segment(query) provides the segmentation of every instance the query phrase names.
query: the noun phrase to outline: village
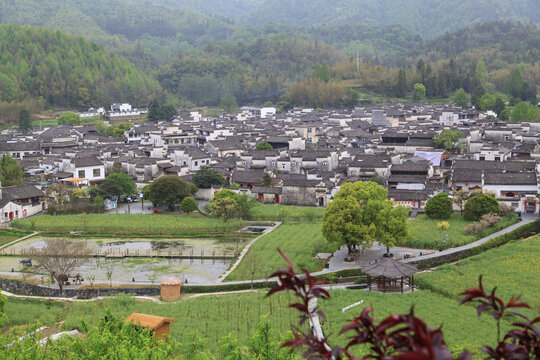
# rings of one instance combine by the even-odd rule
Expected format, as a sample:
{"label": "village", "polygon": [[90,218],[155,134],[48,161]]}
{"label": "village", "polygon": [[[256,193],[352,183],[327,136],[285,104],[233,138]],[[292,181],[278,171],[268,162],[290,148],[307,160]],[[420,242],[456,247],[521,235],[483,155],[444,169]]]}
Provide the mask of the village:
{"label": "village", "polygon": [[[499,121],[493,114],[445,105],[432,105],[425,103],[356,107],[353,111],[335,110],[294,109],[277,115],[274,108],[244,107],[237,114],[206,118],[196,111],[182,111],[170,122],[135,124],[120,137],[100,136],[92,125],[60,125],[27,134],[12,134],[5,131],[0,137],[0,154],[9,154],[20,162],[27,176],[25,186],[2,187],[1,214],[2,223],[35,215],[47,209],[43,190],[55,182],[81,187],[102,183],[110,169],[117,167],[134,179],[140,192],[144,186],[164,175],[176,175],[189,182],[195,173],[206,166],[222,174],[226,179],[225,186],[237,185],[234,191],[247,194],[264,203],[318,207],[326,207],[343,183],[374,180],[388,189],[388,199],[421,212],[427,200],[438,193],[461,189],[491,191],[495,193],[497,200],[513,207],[516,212],[538,214],[538,180],[540,149],[538,142],[539,124],[532,122],[511,123]],[[111,107],[109,125],[125,122],[119,114],[139,115],[146,110],[132,110],[130,104],[118,104]],[[459,130],[460,136],[444,146],[435,145],[433,139],[446,129]],[[195,196],[198,200],[209,201],[221,187],[199,190]],[[107,209],[115,209],[117,204],[107,199]],[[271,175],[271,183],[262,180],[265,173]],[[256,151],[257,145],[262,143],[271,145]]]}
{"label": "village", "polygon": [[[38,321],[47,324],[32,332],[38,341],[61,344],[61,339],[84,338],[79,309],[85,314],[82,319],[98,326],[92,315],[115,309],[111,322],[146,327],[155,342],[181,340],[185,328],[209,339],[208,351],[216,353],[223,329],[243,340],[252,337],[255,324],[272,324],[277,345],[296,318],[285,301],[262,298],[266,292],[294,290],[293,282],[310,282],[310,291],[330,291],[333,299],[323,308],[340,321],[369,302],[393,309],[404,304],[415,306],[432,322],[444,321],[450,334],[460,334],[456,343],[474,342],[477,347],[494,328],[478,319],[468,306],[465,316],[449,296],[457,296],[465,284],[476,283],[479,271],[487,273],[491,285],[505,262],[525,274],[514,287],[531,280],[537,272],[532,265],[539,226],[539,122],[501,122],[493,113],[426,103],[406,104],[358,106],[351,110],[293,109],[278,114],[275,107],[243,107],[233,114],[203,115],[203,111],[178,111],[171,121],[143,122],[149,111],[119,104],[75,114],[84,120],[74,125],[63,124],[20,133],[8,128],[0,136],[0,154],[6,165],[15,159],[24,172],[23,185],[0,187],[0,286],[10,306],[26,306],[28,312],[7,311],[11,325]],[[320,342],[339,325],[318,316],[316,298],[306,299],[310,331]],[[62,303],[53,315],[49,312],[51,298]],[[527,301],[535,300],[533,287],[525,292]],[[456,330],[468,325],[473,337]],[[18,346],[27,340],[15,337],[11,343]],[[195,317],[188,326],[174,324]],[[103,127],[116,130],[104,134]]]}

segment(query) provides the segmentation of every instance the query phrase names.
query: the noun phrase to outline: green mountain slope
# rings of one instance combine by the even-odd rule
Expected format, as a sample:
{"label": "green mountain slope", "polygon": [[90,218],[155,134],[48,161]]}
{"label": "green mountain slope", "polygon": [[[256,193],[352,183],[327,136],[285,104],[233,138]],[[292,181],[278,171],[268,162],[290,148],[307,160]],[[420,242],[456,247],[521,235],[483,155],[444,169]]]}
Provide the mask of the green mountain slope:
{"label": "green mountain slope", "polygon": [[230,94],[235,96],[241,104],[257,102],[262,103],[268,100],[276,100],[296,81],[310,75],[315,65],[322,63],[334,64],[346,58],[344,54],[323,43],[305,40],[280,35],[269,38],[260,38],[250,41],[226,41],[213,43],[202,50],[177,60],[161,69],[157,77],[164,88],[171,93],[201,105],[216,105],[224,95]]}
{"label": "green mountain slope", "polygon": [[155,67],[155,60],[164,63],[178,56],[180,52],[204,45],[216,40],[226,39],[232,32],[232,26],[218,19],[191,10],[171,8],[147,2],[139,2],[131,0],[38,0],[0,0],[0,23],[16,23],[56,29],[76,35],[81,35],[126,55],[133,61],[142,66]]}
{"label": "green mountain slope", "polygon": [[128,101],[138,105],[146,104],[161,89],[159,84],[124,58],[107,53],[103,47],[79,37],[75,37],[64,33],[35,27],[8,24],[0,26],[0,101],[20,101],[26,98],[42,97],[49,103],[55,105],[85,107],[91,105],[103,105],[113,101]]}
{"label": "green mountain slope", "polygon": [[230,1],[224,0],[155,0],[172,5],[188,7],[212,14],[229,17],[237,23],[259,25],[269,23],[276,23],[302,26],[335,25],[350,23],[357,23],[373,25],[391,25],[400,24],[426,38],[434,38],[447,32],[467,27],[474,23],[498,20],[540,23],[540,2],[536,0],[411,0],[404,1],[388,0],[243,0]]}

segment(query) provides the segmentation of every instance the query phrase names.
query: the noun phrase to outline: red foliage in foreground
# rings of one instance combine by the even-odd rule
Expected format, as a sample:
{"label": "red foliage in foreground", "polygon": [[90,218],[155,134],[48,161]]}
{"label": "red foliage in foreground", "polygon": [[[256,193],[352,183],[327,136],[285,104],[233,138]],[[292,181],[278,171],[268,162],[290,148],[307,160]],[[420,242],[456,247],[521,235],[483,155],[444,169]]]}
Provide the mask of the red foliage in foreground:
{"label": "red foliage in foreground", "polygon": [[[374,317],[372,308],[365,308],[359,316],[355,318],[341,330],[340,334],[350,334],[349,341],[345,348],[330,345],[324,336],[317,336],[313,331],[303,332],[297,327],[293,327],[293,339],[282,346],[294,349],[305,346],[304,358],[317,355],[325,359],[355,359],[351,354],[351,347],[363,344],[369,345],[371,354],[362,359],[399,360],[447,360],[454,359],[444,340],[442,328],[433,329],[428,327],[422,319],[414,315],[414,308],[408,315],[392,315],[377,323]],[[519,297],[510,299],[507,303],[495,296],[495,288],[489,293],[483,289],[481,275],[478,288],[471,288],[462,293],[464,297],[459,304],[477,303],[478,316],[484,312],[491,313],[497,323],[498,333],[498,342],[495,348],[487,345],[482,347],[482,351],[487,354],[487,359],[505,359],[509,360],[540,359],[540,330],[534,325],[540,322],[540,317],[531,320],[522,313],[509,309],[522,308],[530,308],[527,304],[519,301]],[[314,300],[330,298],[329,294],[321,285],[325,282],[316,280],[309,272],[304,270],[303,274],[297,275],[291,262],[280,249],[277,249],[290,265],[270,275],[278,278],[278,284],[268,292],[267,296],[284,291],[291,291],[299,298],[299,302],[289,305],[300,312],[300,325],[317,316],[324,318],[324,314],[314,306]],[[521,320],[512,324],[514,328],[500,339],[500,322],[502,318],[509,315],[515,315]],[[459,360],[472,359],[472,355],[464,351],[455,359]]]}

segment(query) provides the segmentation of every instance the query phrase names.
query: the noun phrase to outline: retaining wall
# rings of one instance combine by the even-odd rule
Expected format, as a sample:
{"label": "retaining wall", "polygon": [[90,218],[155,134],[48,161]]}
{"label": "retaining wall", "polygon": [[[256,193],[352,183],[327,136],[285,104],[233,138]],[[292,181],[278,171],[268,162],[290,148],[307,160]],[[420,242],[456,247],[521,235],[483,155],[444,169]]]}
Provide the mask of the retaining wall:
{"label": "retaining wall", "polygon": [[108,296],[115,295],[119,293],[123,293],[141,296],[158,296],[160,292],[160,287],[136,288],[104,288],[74,289],[65,289],[61,292],[59,289],[27,284],[21,282],[8,279],[0,279],[0,288],[6,291],[16,294],[20,294],[36,296],[77,298],[86,299],[102,296]]}

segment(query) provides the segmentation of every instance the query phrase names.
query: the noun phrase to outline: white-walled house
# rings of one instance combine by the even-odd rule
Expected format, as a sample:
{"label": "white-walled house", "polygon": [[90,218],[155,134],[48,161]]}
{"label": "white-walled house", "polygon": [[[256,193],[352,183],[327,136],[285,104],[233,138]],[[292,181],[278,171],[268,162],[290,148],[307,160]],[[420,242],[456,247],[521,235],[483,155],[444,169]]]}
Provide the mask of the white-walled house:
{"label": "white-walled house", "polygon": [[193,172],[198,171],[201,167],[210,165],[211,156],[202,150],[197,148],[185,150],[174,150],[174,152],[170,154],[170,158],[174,161],[175,166],[187,166],[189,170]]}
{"label": "white-walled house", "polygon": [[44,197],[45,193],[32,185],[14,186],[2,188],[0,184],[0,222],[5,223],[15,219],[24,218],[35,215],[47,209],[47,205]]}
{"label": "white-walled house", "polygon": [[539,213],[538,184],[536,172],[522,173],[508,173],[494,172],[492,173],[484,173],[483,178],[483,189],[490,191],[495,193],[498,200],[512,206],[523,213]]}
{"label": "white-walled house", "polygon": [[83,182],[89,185],[101,182],[105,180],[105,166],[102,161],[95,157],[78,157],[80,158],[64,159],[59,165],[60,171],[72,173],[74,178],[83,179],[87,180]]}
{"label": "white-walled house", "polygon": [[272,116],[276,114],[276,108],[274,107],[264,107],[260,109],[260,117],[264,119],[265,118]]}

